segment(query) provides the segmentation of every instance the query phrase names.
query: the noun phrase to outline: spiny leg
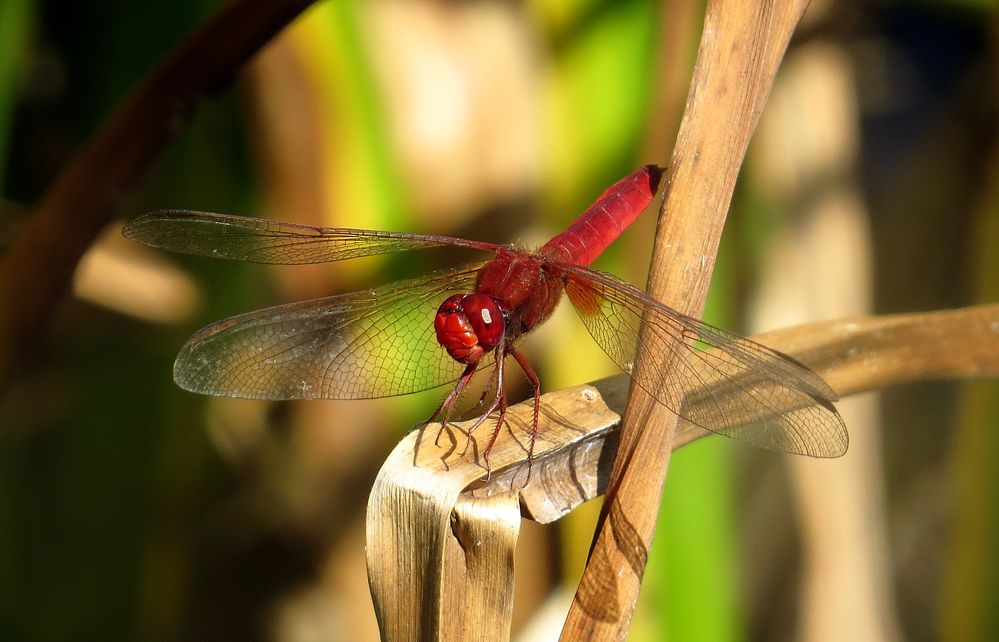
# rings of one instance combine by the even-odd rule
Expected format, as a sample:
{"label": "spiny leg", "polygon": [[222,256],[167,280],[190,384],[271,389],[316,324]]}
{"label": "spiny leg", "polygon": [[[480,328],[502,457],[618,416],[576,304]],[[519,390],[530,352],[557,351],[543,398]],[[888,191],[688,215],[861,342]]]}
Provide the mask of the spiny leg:
{"label": "spiny leg", "polygon": [[507,410],[508,405],[505,390],[501,390],[497,400],[499,411],[496,425],[491,435],[487,445],[483,452],[483,460],[487,469],[487,481],[491,478],[491,466],[489,462],[489,456],[502,428]]}
{"label": "spiny leg", "polygon": [[462,418],[474,416],[481,416],[481,414],[476,414],[479,408],[483,407],[486,398],[490,392],[496,390],[497,380],[499,373],[499,369],[497,366],[493,371],[477,403],[472,408],[462,415]]}
{"label": "spiny leg", "polygon": [[534,391],[534,398],[533,417],[528,454],[528,482],[531,474],[533,453],[539,428],[540,390],[540,379],[532,367],[522,353],[511,347],[509,351],[514,357],[533,387]]}
{"label": "spiny leg", "polygon": [[443,412],[441,424],[434,444],[439,447],[439,440],[441,435],[446,427],[455,404],[474,374],[478,366],[478,361],[467,364],[465,369],[454,388],[436,409],[429,419],[427,423],[434,421]]}
{"label": "spiny leg", "polygon": [[[467,433],[470,439],[473,432],[488,419],[489,415],[501,405],[505,406],[504,373],[504,369],[505,355],[502,347],[498,347],[495,352],[496,369],[493,376],[496,383],[496,392],[493,400],[489,407],[476,421],[468,430]],[[495,438],[493,435],[490,445]],[[466,444],[466,453],[468,445]]]}

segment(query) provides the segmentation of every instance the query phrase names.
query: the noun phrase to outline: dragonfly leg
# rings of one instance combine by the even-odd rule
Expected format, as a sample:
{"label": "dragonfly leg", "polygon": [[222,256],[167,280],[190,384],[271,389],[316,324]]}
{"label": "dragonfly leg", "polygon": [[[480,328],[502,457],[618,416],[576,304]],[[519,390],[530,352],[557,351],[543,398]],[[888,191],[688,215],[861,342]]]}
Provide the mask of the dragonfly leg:
{"label": "dragonfly leg", "polygon": [[501,390],[497,398],[499,411],[496,425],[491,435],[487,445],[483,452],[483,460],[487,469],[487,482],[491,476],[491,467],[489,461],[489,456],[501,430],[505,417],[508,405],[505,391]]}
{"label": "dragonfly leg", "polygon": [[435,441],[435,445],[439,446],[439,440],[441,435],[446,427],[455,404],[474,374],[478,366],[478,362],[469,363],[453,389],[432,414],[427,423],[434,421],[438,416],[442,416],[441,424]]}
{"label": "dragonfly leg", "polygon": [[487,397],[491,391],[496,390],[498,374],[498,368],[493,371],[487,384],[475,406],[465,413],[462,417],[481,416],[481,413],[476,414],[478,410],[484,406]]}
{"label": "dragonfly leg", "polygon": [[533,387],[534,392],[533,399],[533,416],[528,453],[528,482],[530,479],[532,464],[533,454],[539,427],[540,391],[540,379],[530,364],[521,352],[511,347],[510,352],[514,357]]}
{"label": "dragonfly leg", "polygon": [[[467,431],[469,438],[474,431],[487,420],[491,413],[505,403],[504,376],[504,355],[501,348],[496,348],[496,368],[493,377],[496,387],[496,392],[493,400],[489,407],[476,421]],[[463,455],[467,452],[468,444],[466,444],[466,450],[461,454]]]}

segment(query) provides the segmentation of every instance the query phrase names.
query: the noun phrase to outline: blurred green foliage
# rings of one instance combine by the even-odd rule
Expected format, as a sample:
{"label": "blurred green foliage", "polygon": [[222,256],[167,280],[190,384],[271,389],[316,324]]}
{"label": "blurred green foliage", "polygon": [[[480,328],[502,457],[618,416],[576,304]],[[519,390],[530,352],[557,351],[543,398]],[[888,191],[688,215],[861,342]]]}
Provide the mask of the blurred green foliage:
{"label": "blurred green foliage", "polygon": [[31,31],[31,16],[32,2],[28,0],[9,0],[0,5],[0,190],[3,190],[3,180],[7,160],[8,140],[12,113],[26,49],[25,45]]}

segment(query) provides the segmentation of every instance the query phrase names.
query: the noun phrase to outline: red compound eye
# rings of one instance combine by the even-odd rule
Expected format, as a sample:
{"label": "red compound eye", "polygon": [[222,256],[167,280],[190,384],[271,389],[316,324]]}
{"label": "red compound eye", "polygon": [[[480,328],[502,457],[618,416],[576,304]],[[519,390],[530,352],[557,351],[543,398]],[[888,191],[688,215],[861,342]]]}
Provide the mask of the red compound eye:
{"label": "red compound eye", "polygon": [[492,298],[481,294],[464,295],[451,295],[439,306],[434,323],[438,341],[454,359],[462,363],[469,363],[479,360],[485,352],[494,348],[502,342],[504,335],[504,321],[500,309]]}
{"label": "red compound eye", "polygon": [[503,317],[499,307],[493,298],[487,295],[475,293],[462,298],[461,305],[483,349],[488,350],[495,348],[503,341],[505,326]]}

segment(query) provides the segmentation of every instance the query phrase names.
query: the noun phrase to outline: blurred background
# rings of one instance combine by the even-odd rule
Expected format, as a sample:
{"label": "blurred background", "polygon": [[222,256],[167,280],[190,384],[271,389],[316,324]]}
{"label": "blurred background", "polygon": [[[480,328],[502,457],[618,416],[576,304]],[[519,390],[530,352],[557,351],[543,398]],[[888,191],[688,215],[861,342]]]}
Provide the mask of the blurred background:
{"label": "blurred background", "polygon": [[[7,640],[377,640],[364,567],[363,520],[368,488],[395,441],[432,411],[444,391],[378,401],[270,403],[201,398],[173,386],[171,361],[186,338],[204,323],[272,304],[364,288],[457,261],[443,251],[366,260],[353,264],[272,268],[165,255],[126,243],[115,226],[88,253],[41,351],[0,396],[0,638]],[[645,162],[667,163],[695,56],[704,5],[694,0],[573,0],[485,1],[327,0],[319,3],[263,51],[220,99],[207,102],[120,206],[122,221],[152,209],[185,208],[231,212],[313,224],[447,234],[491,241],[539,244],[564,227],[609,184]],[[811,320],[947,308],[999,300],[999,156],[996,145],[999,20],[990,0],[884,2],[814,2],[789,50],[738,186],[714,279],[707,320],[745,334]],[[918,383],[841,404],[853,438],[849,455],[833,463],[795,459],[710,438],[674,455],[660,523],[631,640],[845,639],[997,639],[999,625],[999,386],[986,384]],[[60,169],[139,80],[222,3],[203,0],[0,1],[0,254]],[[554,639],[582,567],[598,508],[593,502],[550,528],[525,523],[518,559],[515,631],[523,639]],[[526,344],[547,391],[593,379],[614,371],[567,306]],[[596,265],[643,286],[655,220],[651,211],[605,253]],[[514,380],[512,397],[527,398],[527,382]]]}

